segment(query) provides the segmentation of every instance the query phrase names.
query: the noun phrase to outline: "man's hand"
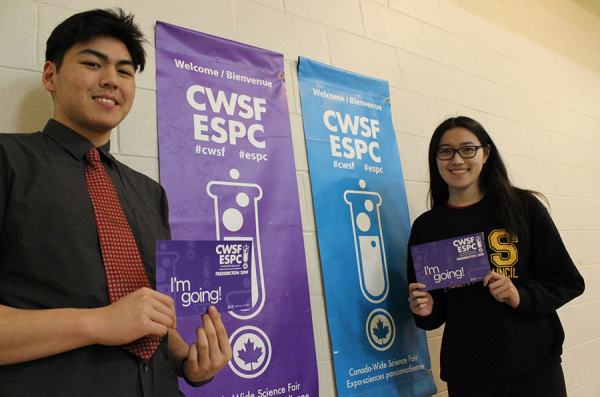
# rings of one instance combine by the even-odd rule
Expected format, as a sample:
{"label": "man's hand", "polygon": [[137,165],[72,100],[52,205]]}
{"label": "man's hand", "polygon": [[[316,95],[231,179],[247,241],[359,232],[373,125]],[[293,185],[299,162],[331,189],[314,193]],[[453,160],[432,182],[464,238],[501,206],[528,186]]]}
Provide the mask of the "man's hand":
{"label": "man's hand", "polygon": [[141,288],[127,295],[115,302],[98,310],[98,317],[95,321],[97,343],[105,345],[122,345],[136,340],[144,336],[161,337],[166,334],[169,328],[176,328],[176,318],[173,299],[170,297],[148,288]]}
{"label": "man's hand", "polygon": [[515,309],[520,305],[520,296],[517,289],[509,278],[495,272],[491,271],[483,278],[483,286],[489,288],[490,292],[495,299],[500,302],[505,303]]}
{"label": "man's hand", "polygon": [[202,316],[203,327],[197,327],[197,343],[190,344],[187,354],[187,358],[181,370],[191,382],[199,382],[211,378],[225,366],[232,359],[232,350],[224,324],[222,323],[221,316],[215,307],[211,306],[206,314]]}
{"label": "man's hand", "polygon": [[410,304],[411,311],[415,314],[424,317],[428,316],[432,313],[433,303],[433,299],[430,293],[426,291],[422,291],[418,290],[427,287],[423,284],[419,283],[411,283],[409,286],[409,296],[408,300]]}
{"label": "man's hand", "polygon": [[169,330],[175,332],[176,322],[173,299],[149,288],[142,288],[105,307],[90,309],[74,309],[70,308],[60,309],[31,310],[17,309],[0,305],[0,365],[18,363],[46,357],[93,344],[100,344],[113,346],[126,344],[145,336],[163,337]]}

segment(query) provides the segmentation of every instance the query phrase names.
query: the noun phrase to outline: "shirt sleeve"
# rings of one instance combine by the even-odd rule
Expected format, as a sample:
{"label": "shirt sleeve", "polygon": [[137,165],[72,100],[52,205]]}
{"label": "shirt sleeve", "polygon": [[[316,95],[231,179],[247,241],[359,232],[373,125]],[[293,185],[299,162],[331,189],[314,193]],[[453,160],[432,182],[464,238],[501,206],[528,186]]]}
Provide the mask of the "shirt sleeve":
{"label": "shirt sleeve", "polygon": [[570,256],[550,215],[540,201],[535,198],[529,198],[527,208],[530,226],[530,240],[531,252],[529,264],[530,268],[530,277],[527,282],[517,287],[520,295],[520,304],[516,311],[529,315],[538,316],[550,314],[574,298],[582,294],[585,287],[584,281]]}
{"label": "shirt sleeve", "polygon": [[160,202],[160,218],[162,227],[164,231],[166,240],[171,240],[171,233],[169,221],[169,212],[167,195],[164,189],[161,184],[160,189],[161,189]]}

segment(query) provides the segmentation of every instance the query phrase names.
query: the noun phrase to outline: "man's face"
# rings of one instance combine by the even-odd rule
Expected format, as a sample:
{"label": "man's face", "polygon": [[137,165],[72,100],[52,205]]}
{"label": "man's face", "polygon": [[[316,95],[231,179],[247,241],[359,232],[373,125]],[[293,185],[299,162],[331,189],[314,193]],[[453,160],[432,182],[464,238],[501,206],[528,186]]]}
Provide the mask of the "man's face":
{"label": "man's face", "polygon": [[53,93],[54,105],[54,119],[73,129],[97,144],[106,143],[110,137],[110,132],[129,114],[135,95],[135,70],[128,50],[122,42],[110,37],[97,37],[88,42],[76,44],[66,52],[60,69],[57,73],[54,63],[47,61],[45,65],[42,80],[46,89]]}

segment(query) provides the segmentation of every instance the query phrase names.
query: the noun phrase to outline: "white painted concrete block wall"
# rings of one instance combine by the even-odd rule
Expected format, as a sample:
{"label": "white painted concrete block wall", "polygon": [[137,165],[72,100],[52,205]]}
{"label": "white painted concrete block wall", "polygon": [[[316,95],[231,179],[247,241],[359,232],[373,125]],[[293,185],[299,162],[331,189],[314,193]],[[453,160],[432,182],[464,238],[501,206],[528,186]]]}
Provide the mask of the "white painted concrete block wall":
{"label": "white painted concrete block wall", "polygon": [[[181,0],[169,2],[154,0],[0,0],[0,132],[29,132],[41,128],[52,113],[51,99],[40,83],[46,39],[53,27],[74,12],[96,7],[118,6],[135,13],[150,41],[147,70],[138,77],[137,99],[131,114],[113,134],[113,149],[119,159],[158,180],[154,49],[154,27],[155,19],[283,53],[309,280],[320,382],[320,396],[335,396],[333,368],[304,139],[297,75],[297,59],[300,55],[341,68],[383,79],[390,82],[393,116],[412,220],[426,209],[428,140],[433,130],[444,118],[461,114],[471,116],[486,126],[504,155],[515,184],[540,191],[548,197],[556,223],[587,284],[586,294],[559,310],[566,332],[564,365],[570,397],[600,397],[600,74],[546,48],[538,43],[564,45],[562,36],[543,30],[544,23],[559,26],[567,22],[562,12],[573,12],[581,26],[570,29],[582,39],[571,44],[598,56],[598,36],[592,31],[598,16],[576,10],[572,0],[239,0]],[[434,368],[438,375],[441,329],[428,334]],[[446,386],[437,379],[442,396]]]}

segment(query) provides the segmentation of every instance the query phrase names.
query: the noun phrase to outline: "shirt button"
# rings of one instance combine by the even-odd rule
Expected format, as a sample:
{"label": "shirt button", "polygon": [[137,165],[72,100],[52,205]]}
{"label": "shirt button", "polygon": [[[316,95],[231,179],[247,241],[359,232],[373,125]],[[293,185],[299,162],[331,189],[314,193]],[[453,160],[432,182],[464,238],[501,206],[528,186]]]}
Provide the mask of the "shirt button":
{"label": "shirt button", "polygon": [[143,363],[143,370],[146,372],[148,372],[149,368],[149,364],[147,363]]}

